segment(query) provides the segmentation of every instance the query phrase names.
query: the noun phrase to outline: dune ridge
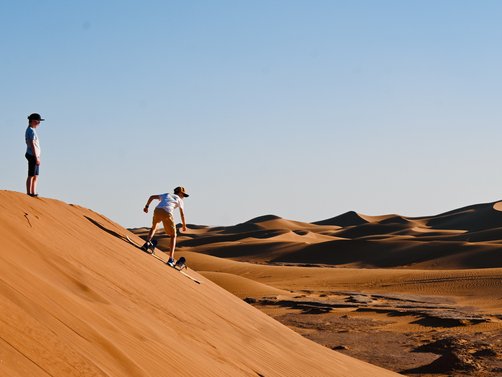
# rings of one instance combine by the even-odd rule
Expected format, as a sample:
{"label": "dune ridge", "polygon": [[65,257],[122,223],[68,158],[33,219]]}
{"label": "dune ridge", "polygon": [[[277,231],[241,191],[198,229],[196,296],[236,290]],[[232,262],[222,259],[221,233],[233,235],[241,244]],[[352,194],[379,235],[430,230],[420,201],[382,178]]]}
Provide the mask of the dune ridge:
{"label": "dune ridge", "polygon": [[[81,207],[46,198],[35,199],[19,193],[0,191],[0,222],[1,226],[0,301],[0,374],[11,376],[134,376],[168,375],[179,376],[393,376],[397,374],[332,351],[305,339],[193,271],[203,284],[197,285],[124,241],[123,236],[133,234],[100,214]],[[257,289],[269,289],[261,285],[255,285]]]}
{"label": "dune ridge", "polygon": [[178,245],[186,251],[194,251],[220,257],[252,262],[328,265],[342,267],[436,269],[461,269],[502,267],[502,202],[493,202],[464,207],[434,216],[408,217],[395,214],[376,216],[363,215],[353,211],[325,220],[309,223],[288,220],[272,215],[262,216],[237,225],[226,227],[197,227],[197,231],[181,236]]}

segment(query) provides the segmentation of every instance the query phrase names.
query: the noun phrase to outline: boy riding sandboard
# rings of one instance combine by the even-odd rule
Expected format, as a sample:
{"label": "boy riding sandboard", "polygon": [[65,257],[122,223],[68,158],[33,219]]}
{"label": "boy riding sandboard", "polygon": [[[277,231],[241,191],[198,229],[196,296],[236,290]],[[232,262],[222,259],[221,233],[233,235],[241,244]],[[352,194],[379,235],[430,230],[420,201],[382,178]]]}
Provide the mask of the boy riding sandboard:
{"label": "boy riding sandboard", "polygon": [[179,208],[183,231],[187,231],[184,213],[184,206],[183,199],[189,196],[186,192],[184,187],[179,186],[174,189],[174,194],[168,193],[150,196],[143,210],[146,213],[148,213],[150,203],[154,200],[158,200],[160,201],[154,211],[152,222],[152,226],[148,234],[146,242],[142,247],[143,251],[147,251],[154,248],[152,241],[154,235],[160,222],[162,222],[166,233],[170,236],[170,255],[167,264],[172,267],[175,265],[174,254],[176,243],[176,228],[173,215],[175,209]]}

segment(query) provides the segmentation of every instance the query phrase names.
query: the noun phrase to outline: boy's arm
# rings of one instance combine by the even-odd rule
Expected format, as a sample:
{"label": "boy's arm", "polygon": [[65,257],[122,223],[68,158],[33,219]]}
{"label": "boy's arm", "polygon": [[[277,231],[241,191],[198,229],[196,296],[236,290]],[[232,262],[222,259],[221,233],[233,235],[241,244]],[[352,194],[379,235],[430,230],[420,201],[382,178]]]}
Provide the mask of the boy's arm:
{"label": "boy's arm", "polygon": [[150,196],[143,210],[146,213],[148,213],[148,208],[150,204],[153,200],[159,200],[160,196],[158,195],[153,195],[151,196]]}
{"label": "boy's arm", "polygon": [[183,209],[180,206],[179,211],[180,209],[180,215],[182,222],[182,230],[185,231],[187,230],[186,225],[184,213]]}

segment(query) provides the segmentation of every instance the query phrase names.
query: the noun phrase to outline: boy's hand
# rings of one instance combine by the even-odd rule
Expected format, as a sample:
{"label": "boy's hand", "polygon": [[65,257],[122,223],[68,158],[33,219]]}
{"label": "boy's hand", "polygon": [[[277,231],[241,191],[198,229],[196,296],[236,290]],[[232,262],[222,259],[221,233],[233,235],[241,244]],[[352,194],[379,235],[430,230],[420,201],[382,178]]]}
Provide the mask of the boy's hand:
{"label": "boy's hand", "polygon": [[145,213],[148,213],[148,206],[145,206],[143,210]]}

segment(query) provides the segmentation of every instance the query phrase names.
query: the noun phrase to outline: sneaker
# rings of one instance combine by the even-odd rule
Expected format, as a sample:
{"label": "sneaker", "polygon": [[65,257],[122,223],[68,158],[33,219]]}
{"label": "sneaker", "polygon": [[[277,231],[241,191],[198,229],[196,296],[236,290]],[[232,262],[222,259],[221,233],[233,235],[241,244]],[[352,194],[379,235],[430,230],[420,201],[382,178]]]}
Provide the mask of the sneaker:
{"label": "sneaker", "polygon": [[175,265],[175,269],[176,268],[180,270],[184,269],[186,266],[186,259],[184,257],[180,257],[182,258],[178,259]]}
{"label": "sneaker", "polygon": [[152,245],[152,243],[148,241],[140,248],[144,251],[147,252],[149,252],[149,249]]}
{"label": "sneaker", "polygon": [[157,240],[153,239],[152,240],[150,243],[150,250],[153,255],[155,251],[155,249],[157,246]]}
{"label": "sneaker", "polygon": [[169,258],[169,260],[165,263],[167,264],[171,267],[174,267],[175,265],[175,260],[173,258]]}

